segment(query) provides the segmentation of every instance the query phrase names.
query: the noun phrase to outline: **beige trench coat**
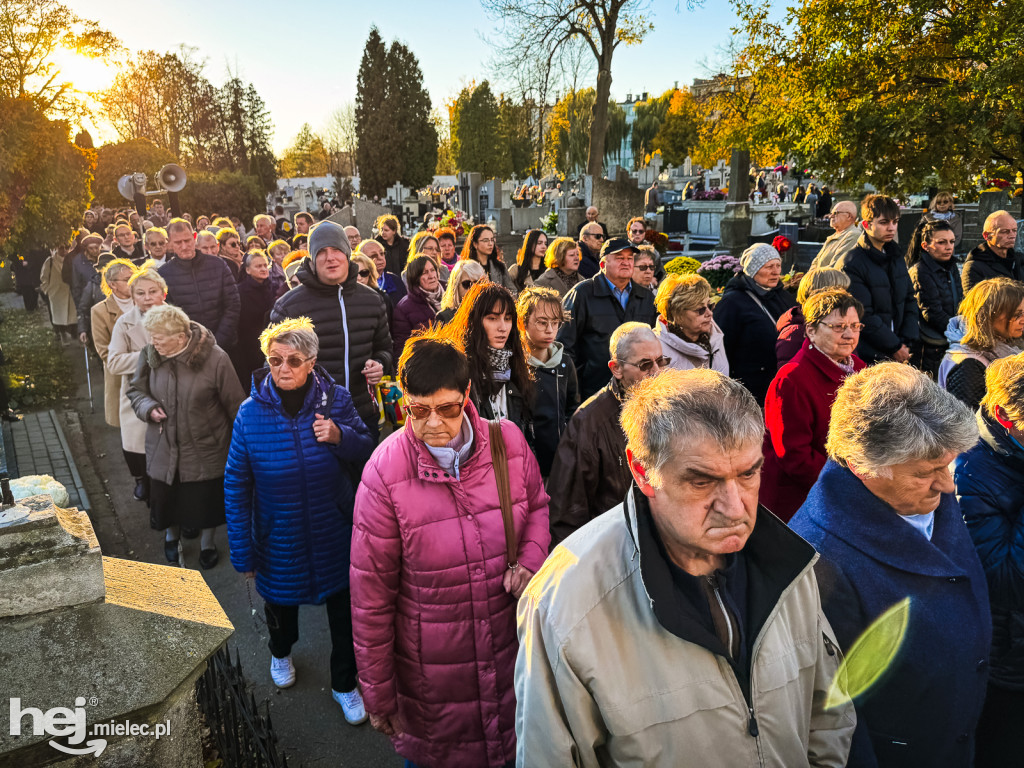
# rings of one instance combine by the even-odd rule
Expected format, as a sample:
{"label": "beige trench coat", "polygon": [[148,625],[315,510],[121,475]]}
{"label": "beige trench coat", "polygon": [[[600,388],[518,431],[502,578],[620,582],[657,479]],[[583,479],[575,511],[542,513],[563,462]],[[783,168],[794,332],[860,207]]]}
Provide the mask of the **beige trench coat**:
{"label": "beige trench coat", "polygon": [[137,307],[133,307],[130,311],[118,318],[113,327],[107,351],[106,368],[112,378],[116,377],[119,382],[119,394],[118,407],[123,449],[128,452],[144,454],[147,423],[137,417],[126,394],[131,376],[136,372],[140,353],[151,340],[143,325],[143,316]]}
{"label": "beige trench coat", "polygon": [[107,365],[108,349],[114,325],[123,312],[112,295],[94,305],[91,309],[92,336],[95,349],[104,364],[104,405],[106,422],[114,427],[120,427],[119,410],[119,401],[121,390],[121,376],[111,373]]}
{"label": "beige trench coat", "polygon": [[58,255],[50,257],[45,261],[40,274],[41,281],[40,286],[41,290],[47,297],[49,304],[52,324],[56,326],[76,325],[78,320],[77,313],[70,287],[61,277],[63,258]]}

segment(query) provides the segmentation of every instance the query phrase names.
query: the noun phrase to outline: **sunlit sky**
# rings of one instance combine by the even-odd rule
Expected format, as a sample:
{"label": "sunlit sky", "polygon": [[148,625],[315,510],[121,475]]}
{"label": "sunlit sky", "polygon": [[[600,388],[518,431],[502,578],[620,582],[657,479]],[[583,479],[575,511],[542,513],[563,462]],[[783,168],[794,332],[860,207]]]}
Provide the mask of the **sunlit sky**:
{"label": "sunlit sky", "polygon": [[[305,121],[320,130],[334,109],[355,98],[357,70],[369,28],[376,23],[386,41],[401,39],[417,55],[435,108],[456,94],[467,81],[486,79],[490,51],[483,38],[493,27],[476,0],[363,2],[314,0],[292,3],[251,0],[246,3],[181,0],[141,4],[136,0],[63,0],[81,16],[99,21],[132,51],[151,49],[162,52],[176,49],[182,44],[195,47],[207,63],[207,77],[219,86],[230,71],[253,83],[267,104],[275,127],[273,146],[278,154],[289,145]],[[652,0],[654,30],[639,47],[619,47],[614,57],[612,97],[620,101],[629,93],[660,93],[678,82],[681,86],[707,74],[706,66],[718,61],[719,49],[728,41],[735,16],[726,0],[706,0],[705,7],[688,10],[685,0],[680,0],[678,12],[674,0]],[[111,75],[104,67],[73,62],[66,71],[83,88],[100,87]],[[118,140],[107,126],[88,126],[99,143]]]}

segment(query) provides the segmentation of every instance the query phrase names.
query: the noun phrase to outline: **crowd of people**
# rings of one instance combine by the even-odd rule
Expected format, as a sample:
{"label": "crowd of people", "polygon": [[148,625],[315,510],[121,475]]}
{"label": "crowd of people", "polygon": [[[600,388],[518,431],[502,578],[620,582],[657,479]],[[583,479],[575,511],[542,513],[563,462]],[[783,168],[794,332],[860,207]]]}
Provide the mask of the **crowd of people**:
{"label": "crowd of people", "polygon": [[[1020,763],[1024,640],[1018,631],[1024,543],[1024,258],[1013,250],[1018,222],[1004,210],[990,215],[962,270],[955,254],[963,232],[951,194],[939,193],[905,248],[895,240],[900,206],[882,194],[834,204],[827,212],[834,229],[794,294],[781,281],[781,254],[763,242],[747,248],[721,296],[699,274],[666,274],[641,214],[612,236],[592,208],[575,239],[531,230],[507,261],[493,228],[434,229],[405,238],[394,215],[377,219],[374,237],[306,213],[255,216],[251,230],[228,216],[172,216],[158,199],[146,213],[88,211],[74,240],[46,257],[39,276],[61,342],[89,344],[103,361],[105,420],[120,430],[125,462],[171,564],[182,564],[188,541],[197,538],[200,567],[217,567],[216,527],[226,524],[231,562],[264,599],[274,684],[294,684],[299,605],[325,605],[331,631],[331,690],[349,724],[369,720],[412,766],[541,766],[708,765],[1001,766]],[[904,640],[866,686],[847,692],[840,664],[862,635],[904,605]],[[401,391],[400,419],[386,419],[381,383]]]}

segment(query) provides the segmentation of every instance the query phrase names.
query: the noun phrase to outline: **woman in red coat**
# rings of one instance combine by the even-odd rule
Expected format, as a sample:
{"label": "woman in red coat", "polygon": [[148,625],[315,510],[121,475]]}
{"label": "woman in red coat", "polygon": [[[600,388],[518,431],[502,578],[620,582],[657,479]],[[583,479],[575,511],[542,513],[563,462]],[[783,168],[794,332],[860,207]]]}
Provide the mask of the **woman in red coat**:
{"label": "woman in red coat", "polygon": [[827,289],[810,297],[803,305],[806,338],[799,352],[780,369],[769,388],[765,403],[766,432],[763,449],[765,458],[758,501],[784,521],[788,521],[804,502],[827,459],[825,449],[832,404],[839,386],[847,376],[865,367],[865,363],[854,354],[862,327],[861,318],[863,307],[857,299],[843,289]]}

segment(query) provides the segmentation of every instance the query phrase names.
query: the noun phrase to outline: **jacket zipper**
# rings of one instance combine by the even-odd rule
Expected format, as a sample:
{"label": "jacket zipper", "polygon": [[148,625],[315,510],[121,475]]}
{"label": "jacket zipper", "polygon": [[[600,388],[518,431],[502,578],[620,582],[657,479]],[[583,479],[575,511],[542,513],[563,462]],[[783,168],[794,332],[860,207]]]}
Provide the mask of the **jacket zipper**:
{"label": "jacket zipper", "polygon": [[[318,598],[319,592],[315,569],[313,565],[312,538],[312,533],[308,514],[303,514],[303,521],[305,532],[307,559],[312,588],[312,594]],[[303,503],[303,510],[309,510],[309,504],[304,461],[300,461],[299,465],[300,475],[300,485],[302,489]],[[299,456],[303,456],[301,435],[299,434],[298,415],[292,419],[293,438]]]}
{"label": "jacket zipper", "polygon": [[[733,626],[729,617],[729,613],[722,599],[717,581],[713,576],[710,575],[705,577],[713,592],[720,611],[725,618],[728,631],[728,650],[731,655],[734,642]],[[748,711],[749,715],[748,728],[749,735],[756,738],[759,734],[759,730],[752,701],[753,697],[751,692],[751,699],[748,703]]]}

